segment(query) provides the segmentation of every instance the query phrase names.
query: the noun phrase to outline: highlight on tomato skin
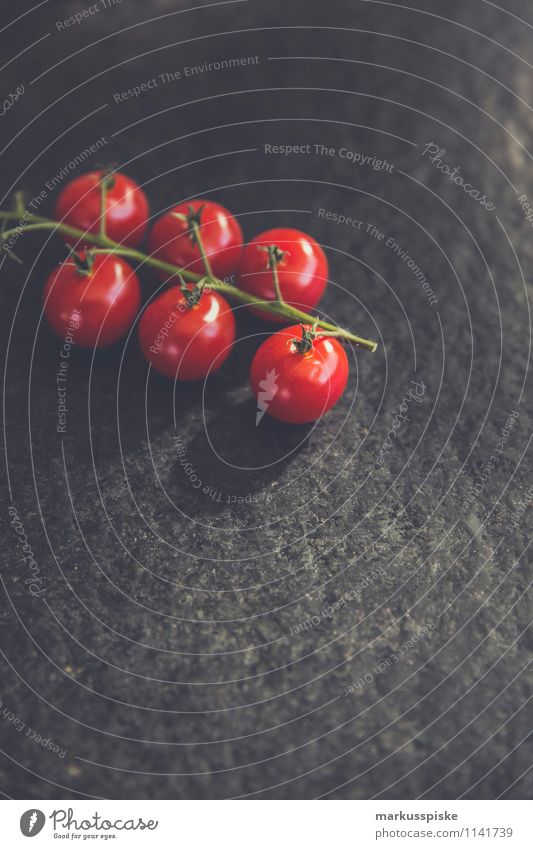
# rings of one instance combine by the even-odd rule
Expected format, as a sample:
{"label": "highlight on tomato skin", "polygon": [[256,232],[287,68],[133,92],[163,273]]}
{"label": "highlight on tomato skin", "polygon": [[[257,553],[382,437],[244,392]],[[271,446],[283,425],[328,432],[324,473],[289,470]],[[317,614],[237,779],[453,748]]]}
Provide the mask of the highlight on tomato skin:
{"label": "highlight on tomato skin", "polygon": [[[277,265],[277,272],[281,294],[284,300],[292,306],[305,312],[311,311],[319,302],[325,290],[328,281],[329,271],[326,255],[316,240],[307,234],[293,228],[276,228],[262,232],[251,240],[244,249],[239,270],[239,286],[242,290],[265,300],[276,300],[276,295],[273,272],[269,265],[266,248],[270,245],[277,246],[282,257]],[[279,316],[271,315],[260,309],[248,307],[254,314],[266,321],[273,323],[286,323],[287,319]]]}
{"label": "highlight on tomato skin", "polygon": [[[205,199],[197,199],[175,206],[159,218],[154,224],[149,234],[148,245],[149,253],[158,259],[197,274],[205,274],[205,268],[198,245],[193,242],[191,227],[187,220],[192,210],[199,218],[199,230],[203,245],[214,276],[220,278],[227,278],[238,272],[243,246],[243,234],[239,223],[233,214],[222,205]],[[170,276],[161,270],[158,275],[164,280]]]}
{"label": "highlight on tomato skin", "polygon": [[[294,325],[278,331],[264,341],[257,351],[253,359],[250,372],[250,381],[258,408],[258,422],[264,413],[280,421],[293,424],[309,423],[318,419],[333,407],[343,395],[348,380],[349,368],[346,352],[338,339],[320,335],[315,336],[305,352],[298,351],[298,344],[302,339],[302,325]],[[304,329],[312,335],[311,325],[304,325]]]}
{"label": "highlight on tomato skin", "polygon": [[[93,258],[90,251],[79,251],[77,261],[71,259],[59,265],[48,277],[43,291],[45,317],[53,330],[64,339],[68,333],[74,345],[83,348],[98,348],[107,346],[117,341],[130,330],[139,312],[141,301],[141,289],[139,280],[131,266],[120,257],[110,254],[95,254]],[[90,266],[84,272],[83,265]],[[91,257],[90,263],[86,257]]]}
{"label": "highlight on tomato skin", "polygon": [[113,241],[132,247],[137,247],[143,239],[150,215],[148,199],[136,181],[121,172],[107,173],[104,168],[83,174],[67,184],[60,193],[55,206],[55,217],[60,221],[85,232],[98,233],[100,228],[101,210],[101,184],[103,179],[107,179],[108,185],[106,192],[106,234]]}
{"label": "highlight on tomato skin", "polygon": [[[234,314],[227,301],[215,291],[205,288],[194,305],[189,305],[186,294],[180,286],[174,286],[166,290],[147,306],[139,322],[139,338],[144,357],[156,371],[170,379],[184,381],[198,380],[219,369],[230,354],[235,340],[235,321]],[[186,288],[191,294],[194,290],[194,286],[190,285]]]}

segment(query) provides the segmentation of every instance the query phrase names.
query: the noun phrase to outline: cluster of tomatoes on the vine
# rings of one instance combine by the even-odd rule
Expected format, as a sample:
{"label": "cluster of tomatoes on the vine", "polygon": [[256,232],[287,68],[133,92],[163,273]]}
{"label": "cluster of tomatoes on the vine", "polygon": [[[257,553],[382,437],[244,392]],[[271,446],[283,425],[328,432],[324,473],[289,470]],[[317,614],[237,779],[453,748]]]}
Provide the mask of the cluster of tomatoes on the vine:
{"label": "cluster of tomatoes on the vine", "polygon": [[[318,304],[328,280],[328,264],[324,252],[313,238],[295,229],[280,228],[263,232],[245,245],[239,222],[225,207],[206,199],[174,206],[156,221],[148,234],[148,260],[158,261],[158,273],[170,285],[147,305],[139,320],[139,340],[144,355],[154,369],[173,380],[199,380],[219,368],[229,355],[235,340],[235,318],[228,301],[209,282],[235,276],[238,287],[249,295],[288,306],[289,316],[268,313],[253,305],[247,307],[267,322],[290,323],[290,308],[308,312]],[[141,288],[135,271],[118,252],[78,241],[78,247],[48,278],[44,293],[46,318],[61,337],[69,324],[75,323],[74,343],[87,349],[113,344],[133,327],[141,306]],[[336,403],[345,389],[349,370],[346,354],[338,339],[317,330],[312,324],[297,324],[293,324],[271,335],[258,349],[251,364],[250,380],[260,410],[284,422],[301,423],[316,420]],[[74,180],[62,190],[55,209],[57,221],[87,233],[102,233],[136,259],[136,249],[145,235],[150,215],[147,196],[131,178],[118,172],[93,171]],[[199,277],[188,282],[181,275],[164,268],[167,263]],[[106,194],[102,195],[102,180],[106,180]]]}

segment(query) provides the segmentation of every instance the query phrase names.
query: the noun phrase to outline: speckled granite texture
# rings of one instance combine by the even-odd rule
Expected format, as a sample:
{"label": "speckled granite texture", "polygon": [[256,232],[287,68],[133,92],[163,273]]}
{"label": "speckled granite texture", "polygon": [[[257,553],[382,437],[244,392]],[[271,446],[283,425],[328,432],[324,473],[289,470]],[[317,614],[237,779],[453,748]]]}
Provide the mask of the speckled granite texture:
{"label": "speckled granite texture", "polygon": [[[15,798],[317,798],[523,798],[531,793],[527,664],[531,660],[530,605],[531,456],[530,315],[533,236],[526,203],[533,203],[532,120],[533,9],[525,0],[421,3],[415,8],[353,0],[225,3],[205,8],[186,2],[128,0],[64,28],[56,23],[78,12],[83,3],[46,3],[1,33],[4,57],[16,57],[3,72],[2,97],[24,84],[25,92],[2,117],[2,195],[23,184],[49,214],[59,189],[45,185],[89,145],[106,137],[90,162],[114,161],[144,184],[155,214],[184,197],[209,195],[237,212],[247,237],[278,223],[308,230],[327,248],[332,280],[322,305],[323,313],[380,342],[377,354],[350,352],[351,380],[342,402],[315,428],[289,428],[265,418],[258,428],[246,376],[265,325],[239,311],[239,341],[226,367],[206,384],[174,387],[146,370],[135,337],[99,354],[72,352],[68,368],[66,434],[57,434],[56,375],[61,344],[40,318],[43,277],[64,254],[60,241],[27,235],[16,244],[25,266],[3,261],[0,274],[7,475],[0,623],[1,660],[0,789]],[[28,592],[29,570],[8,509],[12,503],[38,566],[41,595]],[[187,67],[257,56],[238,68],[215,67],[191,74]],[[268,152],[265,145],[310,145],[297,155]],[[141,272],[146,299],[159,283],[149,271]],[[156,83],[136,97],[116,97],[153,79]],[[11,8],[3,24],[30,7]]]}

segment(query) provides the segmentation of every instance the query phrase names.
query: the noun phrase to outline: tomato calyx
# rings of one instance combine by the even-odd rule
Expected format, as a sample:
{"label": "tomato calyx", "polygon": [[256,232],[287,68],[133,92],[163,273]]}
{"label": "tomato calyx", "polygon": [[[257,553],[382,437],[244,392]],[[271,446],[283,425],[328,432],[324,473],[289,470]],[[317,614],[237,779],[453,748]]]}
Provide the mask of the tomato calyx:
{"label": "tomato calyx", "polygon": [[188,308],[192,308],[199,303],[205,287],[208,282],[208,278],[204,277],[191,287],[186,282],[181,274],[179,275],[180,283],[180,288]]}
{"label": "tomato calyx", "polygon": [[94,263],[95,253],[94,249],[90,249],[85,251],[76,251],[72,246],[67,246],[69,251],[66,259],[64,263],[65,265],[72,264],[75,266],[76,273],[82,276],[89,276],[91,275]]}
{"label": "tomato calyx", "polygon": [[195,210],[192,204],[189,204],[187,215],[180,213],[172,212],[171,215],[179,220],[183,221],[187,224],[188,230],[187,234],[193,248],[197,248],[208,278],[213,278],[213,273],[210,261],[207,254],[200,231],[202,214],[206,204],[202,204]]}
{"label": "tomato calyx", "polygon": [[302,334],[300,339],[295,338],[291,340],[298,354],[304,355],[310,352],[313,348],[313,343],[317,335],[316,330],[317,323],[316,320],[313,329],[303,324],[300,325]]}
{"label": "tomato calyx", "polygon": [[278,273],[278,265],[282,263],[288,252],[283,250],[273,243],[269,245],[258,245],[259,250],[266,252],[268,256],[266,268],[271,270],[276,299],[279,303],[284,303],[284,299],[280,287]]}
{"label": "tomato calyx", "polygon": [[186,223],[189,231],[188,236],[192,246],[201,248],[201,240],[199,236],[198,230],[201,225],[201,217],[205,207],[204,203],[195,210],[193,206],[189,205],[187,214],[172,212],[171,215],[176,218]]}
{"label": "tomato calyx", "polygon": [[288,252],[283,250],[274,244],[271,245],[258,245],[259,250],[266,252],[268,256],[266,267],[271,270],[274,271],[277,267],[284,259]]}

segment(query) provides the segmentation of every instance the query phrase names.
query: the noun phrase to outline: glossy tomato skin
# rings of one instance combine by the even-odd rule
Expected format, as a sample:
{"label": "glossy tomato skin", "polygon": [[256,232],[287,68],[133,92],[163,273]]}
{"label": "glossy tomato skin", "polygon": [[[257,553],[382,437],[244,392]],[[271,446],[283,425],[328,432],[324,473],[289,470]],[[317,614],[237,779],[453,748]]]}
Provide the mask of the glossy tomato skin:
{"label": "glossy tomato skin", "polygon": [[[106,220],[107,235],[114,241],[135,247],[142,241],[150,214],[147,196],[135,181],[120,172],[112,174],[114,185],[108,189],[106,207],[107,211]],[[99,170],[86,173],[68,183],[59,195],[55,209],[55,215],[57,219],[86,232],[97,233],[100,227],[101,183],[105,171]]]}
{"label": "glossy tomato skin", "polygon": [[[238,271],[242,251],[243,237],[241,228],[236,218],[224,207],[212,201],[199,199],[175,206],[156,221],[149,234],[149,252],[162,260],[198,274],[204,274],[205,269],[201,259],[198,246],[191,243],[190,229],[187,223],[174,215],[187,215],[191,207],[196,212],[203,206],[200,221],[200,232],[205,251],[209,259],[214,276],[220,278],[228,277]],[[160,271],[160,278],[165,279],[169,276]]]}
{"label": "glossy tomato skin", "polygon": [[[283,297],[289,304],[305,312],[312,310],[320,301],[326,286],[329,272],[327,259],[320,245],[310,236],[298,230],[287,228],[275,228],[259,234],[244,247],[239,274],[239,287],[245,291],[266,300],[275,300],[275,292],[272,272],[268,265],[268,256],[263,247],[274,244],[286,253],[277,267],[280,290]],[[250,307],[253,313],[265,320],[274,323],[285,323],[283,317],[269,315],[263,311]]]}
{"label": "glossy tomato skin", "polygon": [[314,339],[311,350],[306,353],[299,353],[293,339],[301,339],[302,333],[301,325],[294,325],[277,332],[264,341],[256,353],[251,364],[250,379],[253,392],[258,402],[258,409],[263,409],[271,416],[286,423],[299,424],[315,421],[334,406],[343,394],[347,382],[349,370],[347,357],[344,349],[336,338],[318,337]]}
{"label": "glossy tomato skin", "polygon": [[200,379],[220,368],[230,353],[235,339],[235,321],[233,313],[227,301],[216,292],[205,289],[196,305],[189,307],[180,286],[175,286],[166,290],[148,305],[141,318],[139,325],[139,337],[143,354],[156,371],[174,380],[190,381]]}
{"label": "glossy tomato skin", "polygon": [[45,315],[52,329],[61,337],[72,336],[74,345],[84,348],[104,347],[117,341],[130,329],[138,313],[141,301],[141,287],[135,272],[124,260],[117,256],[96,254],[92,268],[88,275],[79,274],[73,261],[62,263],[47,279],[44,291]]}

